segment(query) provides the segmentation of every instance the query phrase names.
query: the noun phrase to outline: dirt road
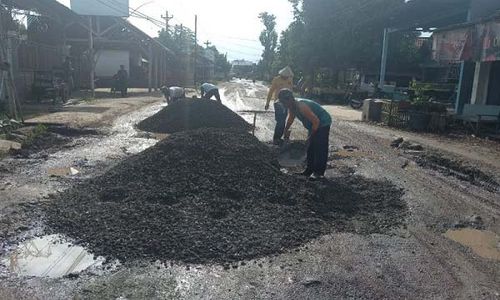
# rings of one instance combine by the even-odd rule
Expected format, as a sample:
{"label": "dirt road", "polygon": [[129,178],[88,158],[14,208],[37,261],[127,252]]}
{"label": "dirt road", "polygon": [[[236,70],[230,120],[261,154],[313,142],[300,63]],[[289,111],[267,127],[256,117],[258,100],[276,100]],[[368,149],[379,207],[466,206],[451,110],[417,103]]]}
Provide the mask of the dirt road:
{"label": "dirt road", "polygon": [[[500,182],[500,150],[498,144],[473,140],[462,141],[428,135],[407,133],[355,121],[358,112],[335,107],[327,107],[335,119],[331,136],[331,159],[327,177],[333,177],[340,173],[361,175],[372,179],[386,179],[404,190],[409,212],[405,226],[387,234],[333,233],[308,243],[295,251],[240,263],[226,271],[222,266],[188,265],[173,262],[167,265],[140,263],[121,265],[93,266],[78,275],[57,278],[19,277],[11,273],[6,260],[12,261],[13,244],[42,231],[39,227],[26,223],[26,214],[37,212],[28,203],[51,200],[49,194],[66,188],[85,178],[100,174],[129,154],[138,152],[154,144],[156,140],[135,131],[132,125],[161,109],[160,104],[154,104],[117,118],[105,135],[76,137],[70,146],[26,160],[6,159],[0,163],[0,213],[5,223],[0,227],[4,232],[0,254],[8,255],[0,259],[0,298],[5,299],[229,299],[330,299],[345,298],[380,299],[421,298],[500,299],[500,240],[500,191],[490,190],[438,170],[422,167],[416,162],[415,153],[391,147],[392,139],[401,136],[418,143],[425,148],[477,167]],[[221,85],[223,103],[235,111],[259,110],[263,109],[266,87],[262,84],[241,80]],[[256,136],[263,141],[271,141],[274,123],[272,112],[257,115]],[[49,168],[72,166],[80,171],[79,175],[64,177],[47,177]],[[443,235],[450,229],[463,230],[465,237],[461,244]],[[304,139],[306,132],[296,125],[291,136],[295,139]],[[33,248],[25,247],[31,249],[29,255],[25,251],[14,257],[20,261],[24,256],[33,259]],[[253,114],[241,112],[248,122],[253,122]],[[475,246],[465,246],[471,243],[470,230],[475,240]],[[63,264],[56,257],[51,265]],[[14,205],[25,202],[21,209]]]}

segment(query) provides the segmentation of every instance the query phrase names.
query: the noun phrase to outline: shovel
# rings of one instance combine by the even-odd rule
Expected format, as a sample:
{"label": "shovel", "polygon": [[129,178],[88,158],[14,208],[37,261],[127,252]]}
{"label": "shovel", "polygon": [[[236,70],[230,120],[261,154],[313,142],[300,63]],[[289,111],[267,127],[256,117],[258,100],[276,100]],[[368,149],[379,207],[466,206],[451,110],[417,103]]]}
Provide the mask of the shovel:
{"label": "shovel", "polygon": [[307,155],[307,151],[309,144],[309,140],[305,141],[290,141],[287,137],[279,150],[279,159],[280,163],[284,166],[289,166],[291,167],[301,165],[305,160]]}
{"label": "shovel", "polygon": [[247,113],[254,114],[252,131],[252,135],[256,136],[255,135],[255,133],[256,125],[257,115],[259,114],[274,113],[270,111],[248,110],[242,110],[240,111],[236,111],[239,113]]}

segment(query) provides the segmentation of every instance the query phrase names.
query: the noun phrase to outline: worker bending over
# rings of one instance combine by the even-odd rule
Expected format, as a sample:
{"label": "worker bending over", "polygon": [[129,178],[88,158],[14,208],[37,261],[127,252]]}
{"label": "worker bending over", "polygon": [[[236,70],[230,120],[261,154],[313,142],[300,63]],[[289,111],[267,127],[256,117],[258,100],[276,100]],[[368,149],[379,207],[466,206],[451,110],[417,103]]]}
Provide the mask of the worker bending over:
{"label": "worker bending over", "polygon": [[284,133],[285,124],[287,116],[287,111],[285,107],[278,101],[278,94],[280,90],[285,89],[293,90],[293,73],[290,67],[286,67],[279,71],[279,75],[274,78],[267,96],[267,101],[265,106],[265,110],[269,110],[270,101],[274,99],[274,104],[275,116],[276,124],[274,132],[273,141],[274,144],[281,144],[282,140],[281,139]]}
{"label": "worker bending over", "polygon": [[203,83],[201,86],[200,91],[201,89],[201,97],[208,100],[215,96],[216,100],[220,103],[221,103],[221,100],[218,87],[212,84],[208,83]]}
{"label": "worker bending over", "polygon": [[298,118],[309,132],[307,143],[307,165],[306,170],[300,174],[306,176],[314,180],[324,177],[327,165],[329,146],[329,135],[332,119],[329,113],[317,103],[311,100],[298,98],[296,100],[291,90],[287,89],[282,89],[279,93],[278,97],[280,102],[286,107],[289,113],[285,128],[285,138],[289,138],[290,134],[290,128],[294,122],[295,118]]}
{"label": "worker bending over", "polygon": [[181,87],[174,86],[170,87],[162,86],[161,90],[168,104],[170,104],[179,100],[181,100],[185,98],[185,89]]}

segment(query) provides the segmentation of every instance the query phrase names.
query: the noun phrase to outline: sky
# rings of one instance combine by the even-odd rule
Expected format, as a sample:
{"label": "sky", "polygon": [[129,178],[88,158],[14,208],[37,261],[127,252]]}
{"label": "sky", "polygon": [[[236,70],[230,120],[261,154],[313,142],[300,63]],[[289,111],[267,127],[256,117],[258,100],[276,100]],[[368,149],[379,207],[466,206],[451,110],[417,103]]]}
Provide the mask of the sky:
{"label": "sky", "polygon": [[[194,30],[194,15],[198,14],[199,45],[208,40],[217,47],[220,52],[228,53],[228,60],[245,59],[257,62],[260,58],[263,49],[258,39],[263,26],[258,18],[258,13],[266,11],[276,16],[277,28],[278,33],[286,29],[293,19],[292,8],[287,0],[180,0],[130,0],[130,8],[135,9],[140,7],[138,11],[154,18],[160,20],[167,10],[174,17],[170,21],[170,26],[177,24],[182,24]],[[156,36],[160,28],[146,20],[130,17],[129,21],[151,36]],[[70,0],[57,0],[67,6],[70,7]],[[117,0],[99,0],[112,2]]]}

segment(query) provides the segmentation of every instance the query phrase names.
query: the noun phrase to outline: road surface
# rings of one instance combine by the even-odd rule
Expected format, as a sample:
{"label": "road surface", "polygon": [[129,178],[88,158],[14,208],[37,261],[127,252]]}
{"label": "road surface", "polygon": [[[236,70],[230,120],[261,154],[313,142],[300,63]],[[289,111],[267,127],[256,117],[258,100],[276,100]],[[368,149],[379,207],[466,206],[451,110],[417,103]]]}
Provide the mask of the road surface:
{"label": "road surface", "polygon": [[[299,250],[247,262],[237,268],[225,270],[221,266],[187,265],[176,263],[165,266],[157,264],[143,263],[105,268],[93,268],[71,278],[17,277],[5,267],[0,269],[0,299],[311,299],[336,299],[341,298],[374,299],[428,298],[441,299],[500,299],[500,246],[498,238],[500,231],[500,192],[467,182],[432,169],[420,167],[408,152],[390,147],[393,139],[401,136],[419,143],[424,147],[475,166],[500,182],[500,149],[497,143],[474,140],[464,141],[430,135],[414,134],[357,122],[360,113],[344,107],[327,107],[334,117],[331,140],[333,156],[326,176],[332,176],[341,171],[376,179],[386,179],[405,190],[404,199],[410,208],[405,227],[396,229],[389,235],[372,234],[368,235],[341,232],[324,236],[305,245]],[[6,159],[0,163],[0,216],[13,221],[2,228],[15,229],[23,217],[14,217],[21,212],[13,208],[15,204],[49,201],[48,194],[66,188],[82,178],[99,175],[116,162],[155,144],[156,140],[135,131],[133,124],[159,110],[163,104],[155,103],[117,118],[104,136],[79,137],[73,147],[60,149],[43,157],[25,160]],[[242,79],[221,85],[222,102],[235,111],[258,110],[263,109],[267,86]],[[272,113],[258,114],[256,136],[264,142],[271,141],[274,123]],[[448,229],[465,229],[473,231],[472,239],[485,232],[489,238],[473,240],[476,245],[470,246],[471,235],[459,243],[445,236]],[[48,178],[47,169],[72,165],[82,172],[75,178]],[[21,239],[10,236],[3,244],[0,253],[12,253],[11,241]],[[300,126],[293,126],[292,139],[303,139],[306,133]],[[246,120],[253,121],[253,114],[241,113]]]}

